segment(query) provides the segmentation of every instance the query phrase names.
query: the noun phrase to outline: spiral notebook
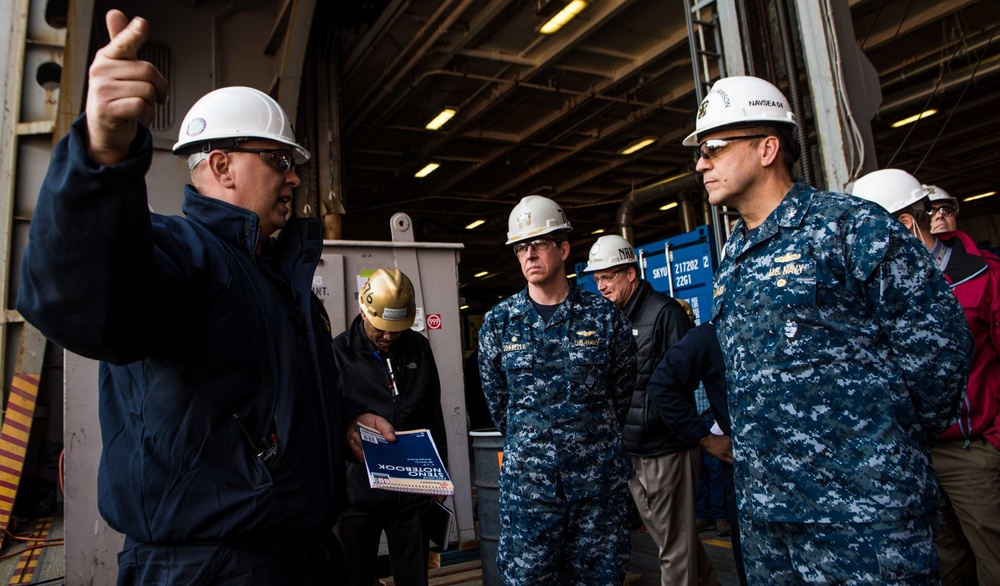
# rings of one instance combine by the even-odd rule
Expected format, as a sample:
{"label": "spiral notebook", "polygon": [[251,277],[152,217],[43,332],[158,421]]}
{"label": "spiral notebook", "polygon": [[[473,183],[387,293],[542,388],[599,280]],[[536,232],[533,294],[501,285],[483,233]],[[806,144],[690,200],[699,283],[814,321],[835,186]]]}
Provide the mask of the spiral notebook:
{"label": "spiral notebook", "polygon": [[427,429],[422,429],[396,432],[396,442],[390,443],[376,430],[358,423],[358,429],[371,488],[400,492],[440,495],[454,495],[454,486],[434,442],[432,435]]}

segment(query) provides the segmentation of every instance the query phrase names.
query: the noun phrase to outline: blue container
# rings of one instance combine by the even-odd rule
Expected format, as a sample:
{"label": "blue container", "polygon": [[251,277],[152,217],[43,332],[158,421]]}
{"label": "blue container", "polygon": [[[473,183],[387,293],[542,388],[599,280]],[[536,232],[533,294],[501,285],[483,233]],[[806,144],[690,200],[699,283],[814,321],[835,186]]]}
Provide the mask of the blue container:
{"label": "blue container", "polygon": [[497,550],[500,533],[499,500],[499,468],[498,453],[503,451],[503,437],[497,429],[469,431],[474,451],[474,484],[477,489],[477,506],[479,527],[480,550],[482,562],[483,586],[503,586],[496,564]]}

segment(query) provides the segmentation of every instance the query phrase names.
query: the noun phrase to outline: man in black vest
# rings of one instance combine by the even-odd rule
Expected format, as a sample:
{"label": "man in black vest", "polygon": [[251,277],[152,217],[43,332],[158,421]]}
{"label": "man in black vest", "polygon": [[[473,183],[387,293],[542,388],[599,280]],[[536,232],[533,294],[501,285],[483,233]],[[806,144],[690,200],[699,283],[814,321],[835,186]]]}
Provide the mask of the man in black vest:
{"label": "man in black vest", "polygon": [[[585,272],[591,273],[600,293],[620,307],[630,321],[637,344],[637,374],[623,435],[636,475],[628,482],[641,518],[658,547],[662,585],[679,585],[719,584],[695,527],[694,503],[700,458],[699,447],[682,439],[665,425],[647,397],[646,387],[652,372],[671,345],[683,337],[692,325],[687,313],[677,301],[657,291],[639,275],[633,246],[617,234],[600,237],[591,248]],[[693,394],[687,399],[694,405]]]}

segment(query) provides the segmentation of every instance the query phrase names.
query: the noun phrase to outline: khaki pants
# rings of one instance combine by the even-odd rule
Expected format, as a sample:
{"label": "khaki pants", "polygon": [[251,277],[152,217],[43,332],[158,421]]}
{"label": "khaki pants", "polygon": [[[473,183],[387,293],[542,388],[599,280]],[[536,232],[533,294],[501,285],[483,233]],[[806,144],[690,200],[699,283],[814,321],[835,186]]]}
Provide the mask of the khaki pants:
{"label": "khaki pants", "polygon": [[658,547],[661,576],[661,585],[666,586],[712,586],[720,584],[696,531],[694,506],[701,453],[700,446],[676,453],[652,458],[630,457],[637,474],[628,483],[641,517],[649,533]]}
{"label": "khaki pants", "polygon": [[932,449],[933,464],[938,474],[943,491],[941,529],[936,541],[940,553],[942,582],[945,586],[973,583],[977,576],[980,585],[1000,584],[1000,452],[992,444],[980,437],[972,440],[968,447],[964,448],[964,440],[952,440],[936,443]]}

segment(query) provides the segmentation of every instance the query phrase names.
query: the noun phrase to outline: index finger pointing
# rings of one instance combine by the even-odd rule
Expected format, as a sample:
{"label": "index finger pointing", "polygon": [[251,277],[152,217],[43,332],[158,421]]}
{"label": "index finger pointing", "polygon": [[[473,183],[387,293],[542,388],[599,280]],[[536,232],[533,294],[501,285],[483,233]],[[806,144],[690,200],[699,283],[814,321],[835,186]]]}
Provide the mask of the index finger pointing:
{"label": "index finger pointing", "polygon": [[123,13],[117,10],[110,10],[106,16],[106,23],[111,40],[103,51],[105,56],[112,59],[137,59],[137,53],[148,37],[149,31],[148,21],[138,16],[129,22]]}

